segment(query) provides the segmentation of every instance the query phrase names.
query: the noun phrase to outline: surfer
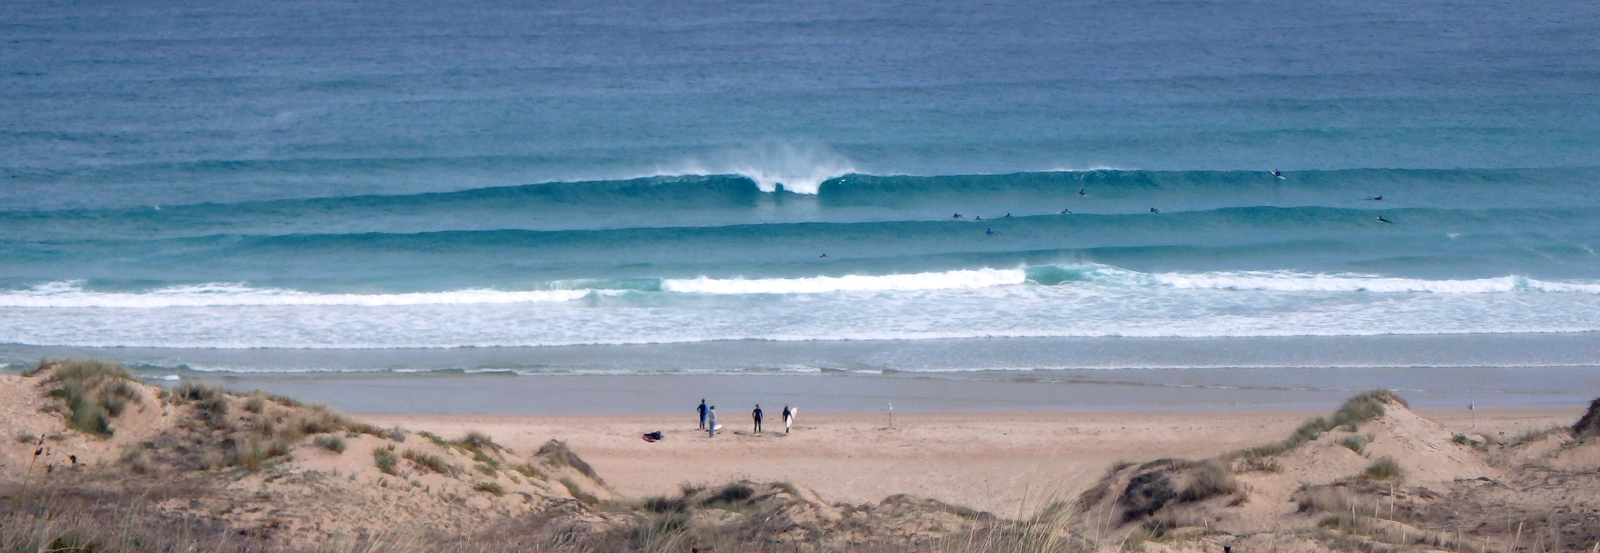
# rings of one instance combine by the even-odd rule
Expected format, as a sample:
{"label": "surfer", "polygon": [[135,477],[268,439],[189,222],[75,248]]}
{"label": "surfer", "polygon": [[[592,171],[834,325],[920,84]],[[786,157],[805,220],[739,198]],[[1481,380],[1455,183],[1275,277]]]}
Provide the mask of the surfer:
{"label": "surfer", "polygon": [[1381,201],[1384,199],[1382,195],[1378,196],[1372,197],[1367,198],[1368,201]]}
{"label": "surfer", "polygon": [[757,403],[752,413],[754,424],[754,430],[753,434],[759,435],[761,432],[761,426],[763,419],[763,411]]}
{"label": "surfer", "polygon": [[789,434],[793,419],[793,415],[794,413],[790,406],[786,405],[781,412],[785,427],[785,435]]}
{"label": "surfer", "polygon": [[1069,210],[1071,209],[1063,209],[1063,210],[1058,213],[1060,214],[1071,214],[1073,213]]}
{"label": "surfer", "polygon": [[1004,218],[1010,218],[1011,216],[1012,215],[1008,212],[1009,213],[1005,213],[1007,214],[1002,217]]}
{"label": "surfer", "polygon": [[1078,195],[1082,196],[1086,196],[1086,189],[1082,189],[1082,187],[1078,193]]}
{"label": "surfer", "polygon": [[980,221],[984,220],[980,217],[982,216],[974,216],[973,220],[976,221]]}
{"label": "surfer", "polygon": [[1377,216],[1376,221],[1383,223],[1389,224],[1393,224],[1393,221],[1387,219],[1382,216]]}
{"label": "surfer", "polygon": [[715,406],[710,406],[707,411],[708,419],[706,429],[708,432],[708,437],[714,437],[717,428],[716,421]]}
{"label": "surfer", "polygon": [[962,215],[958,213],[954,213],[952,217],[954,219],[962,219],[963,217]]}
{"label": "surfer", "polygon": [[1273,176],[1279,179],[1287,179],[1279,170],[1274,169],[1269,173]]}
{"label": "surfer", "polygon": [[1160,213],[1160,212],[1157,208],[1153,207],[1151,207],[1149,211],[1151,213]]}
{"label": "surfer", "polygon": [[706,428],[708,407],[704,398],[697,408],[699,415],[700,423],[699,430],[705,430]]}
{"label": "surfer", "polygon": [[998,236],[998,234],[993,231],[991,227],[986,229],[986,234],[990,236]]}
{"label": "surfer", "polygon": [[827,254],[824,253],[820,255],[820,258],[826,258],[828,257]]}

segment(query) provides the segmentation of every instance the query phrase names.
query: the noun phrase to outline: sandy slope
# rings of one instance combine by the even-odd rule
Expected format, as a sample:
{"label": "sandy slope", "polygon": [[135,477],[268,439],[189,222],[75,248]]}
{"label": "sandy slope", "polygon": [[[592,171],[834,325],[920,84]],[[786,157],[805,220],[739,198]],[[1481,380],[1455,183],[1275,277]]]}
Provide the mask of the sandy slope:
{"label": "sandy slope", "polygon": [[[622,495],[674,493],[679,483],[721,482],[732,479],[785,480],[810,487],[830,502],[873,502],[895,493],[908,493],[1003,514],[1015,514],[1020,505],[1035,506],[1046,496],[1072,496],[1092,484],[1115,461],[1177,457],[1198,458],[1282,438],[1309,416],[1326,415],[1327,411],[1261,411],[1107,413],[1103,412],[898,414],[892,429],[883,415],[803,413],[792,436],[770,431],[759,437],[749,435],[747,414],[720,416],[726,430],[735,430],[712,439],[693,429],[693,418],[649,416],[527,417],[472,415],[361,415],[362,419],[384,427],[396,425],[453,437],[477,429],[520,452],[553,438],[564,439]],[[1518,435],[1527,430],[1569,423],[1582,413],[1582,407],[1478,410],[1476,432]],[[1455,431],[1466,431],[1474,424],[1465,409],[1420,413]],[[652,444],[640,440],[639,433],[662,429],[668,439]]]}

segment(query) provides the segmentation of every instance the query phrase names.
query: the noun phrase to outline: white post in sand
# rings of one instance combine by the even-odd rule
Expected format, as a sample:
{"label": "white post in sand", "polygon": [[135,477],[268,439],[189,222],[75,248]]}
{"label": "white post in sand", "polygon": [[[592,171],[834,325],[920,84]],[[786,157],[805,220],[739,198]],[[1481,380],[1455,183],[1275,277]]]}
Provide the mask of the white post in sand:
{"label": "white post in sand", "polygon": [[893,413],[893,409],[892,402],[888,402],[888,418],[889,420],[888,427],[891,428],[893,427],[892,417]]}

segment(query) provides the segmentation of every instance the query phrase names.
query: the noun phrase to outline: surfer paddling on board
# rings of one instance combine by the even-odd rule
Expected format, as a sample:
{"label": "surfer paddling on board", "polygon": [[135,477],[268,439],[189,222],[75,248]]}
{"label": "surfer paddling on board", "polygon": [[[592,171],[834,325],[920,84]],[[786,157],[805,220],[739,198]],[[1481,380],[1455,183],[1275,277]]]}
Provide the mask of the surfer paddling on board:
{"label": "surfer paddling on board", "polygon": [[1369,201],[1383,201],[1384,197],[1380,195],[1381,196],[1370,197],[1366,199]]}
{"label": "surfer paddling on board", "polygon": [[991,228],[987,228],[986,231],[986,235],[993,237],[998,237],[999,235],[1000,234],[994,232]]}
{"label": "surfer paddling on board", "polygon": [[1082,189],[1082,187],[1078,193],[1078,195],[1082,196],[1086,196],[1086,189]]}
{"label": "surfer paddling on board", "polygon": [[1279,179],[1287,179],[1279,170],[1274,169],[1269,173],[1273,176]]}
{"label": "surfer paddling on board", "polygon": [[1393,221],[1387,219],[1382,216],[1377,216],[1375,220],[1379,222],[1389,224],[1393,224]]}
{"label": "surfer paddling on board", "polygon": [[1155,208],[1156,207],[1151,207],[1149,211],[1151,213],[1160,213],[1159,209]]}

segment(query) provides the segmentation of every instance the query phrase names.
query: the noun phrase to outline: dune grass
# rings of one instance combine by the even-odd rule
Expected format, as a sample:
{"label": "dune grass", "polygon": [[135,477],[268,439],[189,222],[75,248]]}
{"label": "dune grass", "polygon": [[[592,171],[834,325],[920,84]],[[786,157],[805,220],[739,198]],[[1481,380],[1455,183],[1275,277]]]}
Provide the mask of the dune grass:
{"label": "dune grass", "polygon": [[70,429],[103,438],[112,436],[115,431],[110,422],[120,415],[130,402],[139,400],[135,377],[124,367],[92,360],[72,359],[63,361],[42,361],[27,375],[36,375],[49,371],[49,375],[40,385],[52,387],[45,395],[61,401],[60,408]]}
{"label": "dune grass", "polygon": [[1266,457],[1278,454],[1312,440],[1333,429],[1342,427],[1352,432],[1358,429],[1360,424],[1374,419],[1385,414],[1384,403],[1395,403],[1402,406],[1409,406],[1404,400],[1388,390],[1380,389],[1363,393],[1347,400],[1331,417],[1317,417],[1309,420],[1301,425],[1287,438],[1281,441],[1265,445],[1248,448],[1232,453],[1230,457]]}

